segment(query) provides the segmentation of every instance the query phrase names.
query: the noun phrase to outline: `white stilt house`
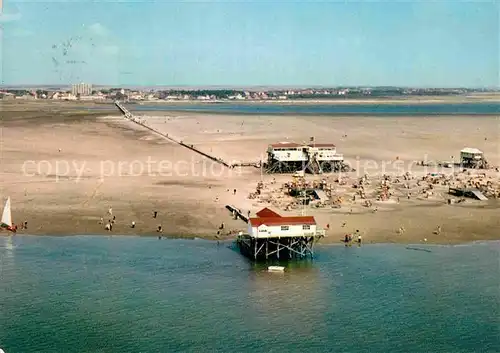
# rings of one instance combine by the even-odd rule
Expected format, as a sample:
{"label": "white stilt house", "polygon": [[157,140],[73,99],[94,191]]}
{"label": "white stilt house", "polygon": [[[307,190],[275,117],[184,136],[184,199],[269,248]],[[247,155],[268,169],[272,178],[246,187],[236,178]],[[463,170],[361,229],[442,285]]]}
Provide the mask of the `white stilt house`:
{"label": "white stilt house", "polygon": [[268,156],[267,165],[268,172],[288,172],[286,173],[301,171],[307,169],[313,173],[328,172],[338,169],[343,163],[343,155],[337,153],[335,145],[330,143],[315,143],[312,137],[310,144],[301,144],[286,142],[278,143],[269,145],[267,152]]}
{"label": "white stilt house", "polygon": [[325,235],[325,231],[318,226],[314,217],[310,216],[303,216],[283,217],[271,210],[265,208],[257,213],[257,217],[248,219],[248,234],[238,238],[238,243],[240,247],[246,254],[255,259],[259,257],[263,257],[267,258],[274,255],[278,258],[281,256],[290,257],[303,257],[309,255],[313,256],[313,245],[317,240]]}
{"label": "white stilt house", "polygon": [[486,163],[483,152],[476,148],[471,148],[467,147],[460,151],[460,162],[462,166],[466,167],[475,168],[479,168],[486,167]]}
{"label": "white stilt house", "polygon": [[295,216],[293,217],[268,217],[250,218],[248,225],[248,234],[253,237],[258,238],[282,237],[312,236],[316,235],[317,229],[317,225],[313,216]]}

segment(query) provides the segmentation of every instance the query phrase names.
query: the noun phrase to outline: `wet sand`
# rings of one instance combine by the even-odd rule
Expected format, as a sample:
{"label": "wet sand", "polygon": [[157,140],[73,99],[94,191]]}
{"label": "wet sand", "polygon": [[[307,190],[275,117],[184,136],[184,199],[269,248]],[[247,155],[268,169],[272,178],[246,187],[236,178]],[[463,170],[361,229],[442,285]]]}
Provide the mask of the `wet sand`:
{"label": "wet sand", "polygon": [[[233,234],[247,227],[243,222],[232,220],[224,205],[229,204],[254,212],[270,204],[247,198],[261,178],[270,190],[290,180],[291,176],[262,174],[258,168],[248,168],[229,170],[180,146],[174,144],[116,115],[111,116],[95,111],[86,111],[77,104],[3,104],[3,120],[1,197],[11,196],[13,221],[18,224],[28,220],[28,229],[18,232],[30,234],[70,235],[75,234],[158,235],[156,228],[160,223],[166,236],[215,238],[219,224],[225,223],[224,233],[231,230]],[[415,160],[448,160],[453,156],[457,158],[462,147],[477,147],[484,151],[491,164],[500,165],[499,137],[500,133],[500,119],[493,116],[374,117],[338,116],[270,116],[220,115],[197,113],[154,112],[157,116],[144,117],[150,125],[229,162],[257,161],[263,158],[268,144],[280,141],[306,142],[313,135],[318,142],[332,142],[358,172],[345,176],[353,179],[367,172],[375,181],[384,164],[385,172],[396,173],[393,162],[398,159],[407,171]],[[497,199],[483,203],[471,200],[459,205],[447,205],[443,196],[426,200],[413,199],[379,204],[377,212],[371,212],[358,204],[344,204],[341,209],[324,208],[307,210],[307,214],[315,215],[321,225],[331,224],[325,242],[338,243],[344,233],[359,229],[367,242],[392,242],[413,243],[427,240],[434,243],[453,243],[479,240],[500,239],[500,208]],[[110,206],[116,219],[112,232],[107,232],[99,221],[102,216],[105,224],[110,217],[107,213]],[[412,165],[411,172],[419,176],[426,172]],[[438,236],[432,232],[440,224],[442,231]],[[405,229],[404,235],[396,232],[402,225]],[[154,210],[160,213],[155,220],[152,215]],[[132,221],[136,222],[136,228],[129,227]],[[300,214],[299,209],[287,214]]]}

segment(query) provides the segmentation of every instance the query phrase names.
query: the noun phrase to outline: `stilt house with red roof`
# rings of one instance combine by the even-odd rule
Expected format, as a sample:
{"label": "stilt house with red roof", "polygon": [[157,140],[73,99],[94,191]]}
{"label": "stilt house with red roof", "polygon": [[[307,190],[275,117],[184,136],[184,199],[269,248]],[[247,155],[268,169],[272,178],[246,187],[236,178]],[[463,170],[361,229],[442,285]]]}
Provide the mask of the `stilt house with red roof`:
{"label": "stilt house with red roof", "polygon": [[248,218],[248,234],[239,237],[237,243],[245,254],[252,258],[256,259],[261,257],[267,259],[270,257],[280,258],[280,256],[285,258],[313,256],[313,245],[317,240],[325,235],[325,231],[318,226],[314,217],[310,216],[283,216],[267,208],[258,211],[255,217]]}

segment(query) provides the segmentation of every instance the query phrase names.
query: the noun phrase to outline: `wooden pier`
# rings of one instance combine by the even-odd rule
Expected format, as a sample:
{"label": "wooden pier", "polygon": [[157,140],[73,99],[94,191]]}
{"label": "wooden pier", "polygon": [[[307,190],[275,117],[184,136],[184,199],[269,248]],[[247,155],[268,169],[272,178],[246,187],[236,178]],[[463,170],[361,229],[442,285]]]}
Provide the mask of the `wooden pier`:
{"label": "wooden pier", "polygon": [[249,220],[248,219],[241,211],[241,210],[232,205],[226,205],[226,209],[227,209],[232,213],[236,220],[238,218],[242,220],[246,223],[248,223]]}
{"label": "wooden pier", "polygon": [[262,160],[258,162],[247,162],[235,163],[231,165],[232,168],[237,167],[249,167],[262,168],[263,166]]}
{"label": "wooden pier", "polygon": [[207,158],[228,168],[233,168],[234,166],[229,164],[220,158],[218,158],[200,150],[192,145],[184,143],[183,141],[180,141],[164,133],[159,131],[140,121],[136,118],[119,102],[115,101],[116,106],[124,116],[124,117],[133,122],[143,127],[164,138],[170,141],[186,148]]}

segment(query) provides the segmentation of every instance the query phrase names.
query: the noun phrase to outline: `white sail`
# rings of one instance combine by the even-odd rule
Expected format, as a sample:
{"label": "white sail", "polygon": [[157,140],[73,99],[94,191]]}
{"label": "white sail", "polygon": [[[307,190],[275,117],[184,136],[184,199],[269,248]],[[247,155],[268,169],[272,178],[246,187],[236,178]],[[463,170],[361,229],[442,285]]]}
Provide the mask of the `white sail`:
{"label": "white sail", "polygon": [[1,220],[1,223],[5,224],[10,227],[12,226],[11,214],[10,197],[9,197],[6,202],[4,208]]}

